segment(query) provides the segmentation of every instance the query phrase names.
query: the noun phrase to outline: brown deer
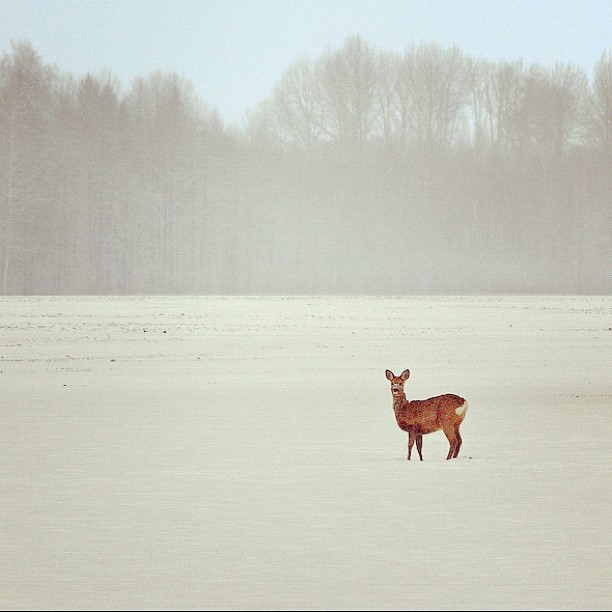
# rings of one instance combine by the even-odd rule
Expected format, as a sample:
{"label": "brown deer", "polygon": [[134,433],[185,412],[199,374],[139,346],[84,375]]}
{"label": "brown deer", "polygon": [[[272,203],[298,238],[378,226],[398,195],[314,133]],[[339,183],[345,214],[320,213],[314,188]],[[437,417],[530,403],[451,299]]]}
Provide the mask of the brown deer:
{"label": "brown deer", "polygon": [[466,414],[468,405],[465,399],[453,394],[442,395],[423,400],[407,400],[404,390],[404,384],[411,374],[407,368],[399,376],[395,376],[390,370],[386,370],[386,377],[391,383],[391,389],[393,400],[393,408],[398,426],[403,430],[408,432],[408,452],[407,459],[411,460],[411,453],[415,440],[420,460],[423,461],[422,448],[422,435],[434,432],[442,429],[450,444],[447,460],[457,457],[462,443],[462,439],[459,430],[461,424]]}

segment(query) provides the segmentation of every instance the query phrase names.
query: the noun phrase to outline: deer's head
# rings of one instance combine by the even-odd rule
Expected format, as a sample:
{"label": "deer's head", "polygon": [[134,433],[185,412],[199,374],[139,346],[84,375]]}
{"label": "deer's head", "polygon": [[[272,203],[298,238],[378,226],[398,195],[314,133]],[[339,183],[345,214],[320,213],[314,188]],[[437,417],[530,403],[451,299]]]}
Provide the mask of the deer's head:
{"label": "deer's head", "polygon": [[408,379],[410,375],[410,371],[406,368],[399,376],[395,376],[392,371],[386,369],[386,375],[387,379],[391,382],[391,391],[394,398],[404,397],[404,382]]}

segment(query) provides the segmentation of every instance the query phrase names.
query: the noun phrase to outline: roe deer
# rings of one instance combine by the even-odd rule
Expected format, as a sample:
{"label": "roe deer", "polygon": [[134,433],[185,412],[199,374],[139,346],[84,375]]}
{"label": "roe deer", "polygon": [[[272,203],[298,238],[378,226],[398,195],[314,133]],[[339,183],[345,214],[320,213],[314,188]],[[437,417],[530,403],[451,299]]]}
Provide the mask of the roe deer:
{"label": "roe deer", "polygon": [[410,460],[412,448],[416,440],[417,450],[421,461],[423,461],[422,450],[422,435],[434,432],[442,429],[451,445],[446,460],[458,457],[462,441],[459,429],[467,411],[468,405],[465,399],[453,394],[442,395],[423,400],[407,401],[403,385],[410,375],[410,371],[406,368],[398,378],[390,370],[386,370],[386,377],[391,383],[391,390],[393,398],[393,408],[398,426],[403,430],[408,432],[408,452],[407,459]]}

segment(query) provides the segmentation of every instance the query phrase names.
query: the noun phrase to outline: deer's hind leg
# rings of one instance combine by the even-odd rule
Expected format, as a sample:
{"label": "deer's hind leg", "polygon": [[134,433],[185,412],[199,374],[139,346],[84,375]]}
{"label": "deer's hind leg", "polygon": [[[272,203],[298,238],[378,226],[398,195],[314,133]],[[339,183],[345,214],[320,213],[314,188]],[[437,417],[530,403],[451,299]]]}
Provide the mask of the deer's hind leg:
{"label": "deer's hind leg", "polygon": [[453,455],[453,459],[457,457],[462,444],[462,438],[459,430],[460,424],[456,424],[454,432],[456,437],[455,448]]}
{"label": "deer's hind leg", "polygon": [[[457,438],[458,432],[453,425],[448,425],[443,427],[443,431],[449,442],[450,447],[447,455],[446,460],[452,459],[452,458],[457,456],[456,453],[458,453],[457,442]],[[461,439],[459,436],[459,442]],[[459,444],[460,447],[460,441]]]}
{"label": "deer's hind leg", "polygon": [[423,461],[422,449],[423,441],[422,434],[417,434],[416,437],[416,445],[420,460]]}

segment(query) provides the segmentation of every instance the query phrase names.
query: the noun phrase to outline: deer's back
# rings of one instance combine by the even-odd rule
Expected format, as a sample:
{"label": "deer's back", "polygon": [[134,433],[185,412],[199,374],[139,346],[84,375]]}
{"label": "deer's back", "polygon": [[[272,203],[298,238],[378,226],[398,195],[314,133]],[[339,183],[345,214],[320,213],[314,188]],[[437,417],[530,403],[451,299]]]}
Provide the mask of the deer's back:
{"label": "deer's back", "polygon": [[401,425],[402,429],[413,429],[421,434],[430,433],[441,429],[444,421],[449,420],[459,422],[463,420],[467,403],[465,399],[459,396],[452,394],[446,394],[422,400],[405,401],[401,411]]}

